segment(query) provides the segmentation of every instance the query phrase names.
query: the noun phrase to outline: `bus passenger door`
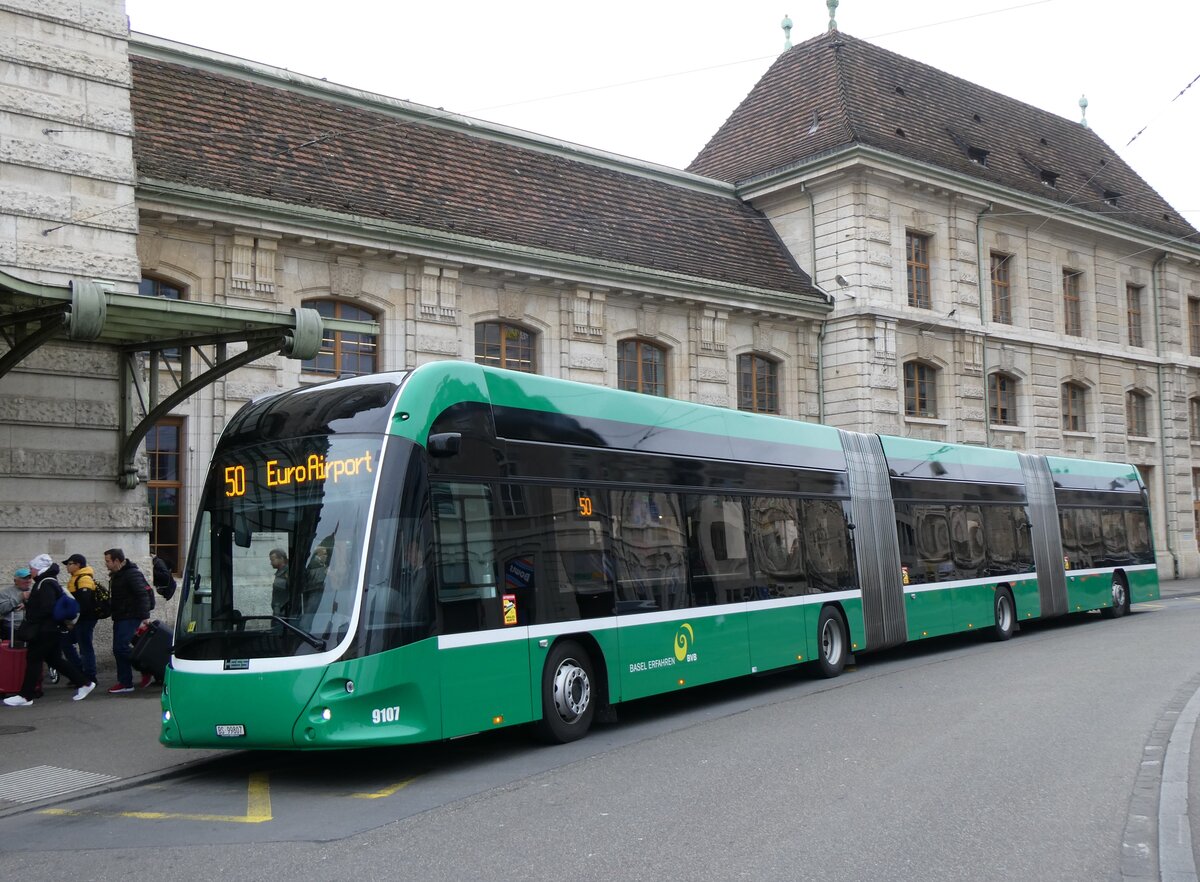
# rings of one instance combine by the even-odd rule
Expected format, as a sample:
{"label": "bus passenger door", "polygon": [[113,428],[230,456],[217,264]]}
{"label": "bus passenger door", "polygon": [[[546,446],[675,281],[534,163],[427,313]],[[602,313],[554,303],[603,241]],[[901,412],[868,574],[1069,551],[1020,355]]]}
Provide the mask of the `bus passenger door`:
{"label": "bus passenger door", "polygon": [[[531,705],[527,626],[519,619],[497,549],[497,533],[502,531],[502,519],[511,516],[510,500],[498,498],[493,486],[485,483],[433,482],[431,486],[437,549],[438,600],[440,627],[438,641],[441,688],[443,738],[488,730],[502,724],[531,719]],[[536,574],[529,569],[523,577],[531,587]]]}

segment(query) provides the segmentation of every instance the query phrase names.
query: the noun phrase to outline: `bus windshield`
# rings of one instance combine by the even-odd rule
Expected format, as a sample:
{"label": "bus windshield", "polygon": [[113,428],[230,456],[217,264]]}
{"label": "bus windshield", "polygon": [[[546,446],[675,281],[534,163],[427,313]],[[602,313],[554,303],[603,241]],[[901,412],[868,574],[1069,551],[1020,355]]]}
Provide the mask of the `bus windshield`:
{"label": "bus windshield", "polygon": [[204,492],[183,594],[175,650],[180,659],[244,659],[312,654],[334,648],[347,637],[359,591],[367,526],[379,470],[382,437],[348,434],[305,437],[223,449],[214,460]]}

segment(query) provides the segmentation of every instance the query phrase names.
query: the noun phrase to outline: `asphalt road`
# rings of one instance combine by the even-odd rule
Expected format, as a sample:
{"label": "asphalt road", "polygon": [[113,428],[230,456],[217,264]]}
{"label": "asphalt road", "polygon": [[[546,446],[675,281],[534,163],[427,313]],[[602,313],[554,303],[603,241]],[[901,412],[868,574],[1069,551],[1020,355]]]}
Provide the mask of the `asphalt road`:
{"label": "asphalt road", "polygon": [[[555,748],[534,746],[517,731],[413,749],[351,753],[234,755],[206,764],[197,775],[71,802],[0,821],[0,869],[8,879],[278,879],[551,880],[773,879],[904,880],[1118,880],[1148,743],[1200,681],[1200,597],[1141,605],[1127,618],[1110,622],[1095,615],[1026,628],[1007,644],[958,637],[861,657],[856,669],[831,682],[793,671],[624,706],[618,724],[599,727],[583,742]],[[1192,750],[1192,794],[1200,794],[1200,744]],[[1196,807],[1191,816],[1193,842],[1200,843]]]}

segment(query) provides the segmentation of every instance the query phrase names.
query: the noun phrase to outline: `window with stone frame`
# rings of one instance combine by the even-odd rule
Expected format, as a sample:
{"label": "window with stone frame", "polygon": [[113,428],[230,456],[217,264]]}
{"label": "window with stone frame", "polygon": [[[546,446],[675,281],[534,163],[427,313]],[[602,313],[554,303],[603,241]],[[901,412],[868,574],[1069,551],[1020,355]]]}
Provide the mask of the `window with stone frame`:
{"label": "window with stone frame", "polygon": [[1200,443],[1200,397],[1191,397],[1188,404],[1189,410],[1189,435],[1191,443]]}
{"label": "window with stone frame", "polygon": [[1081,272],[1064,269],[1063,274],[1063,290],[1064,334],[1071,336],[1083,336],[1081,293]]}
{"label": "window with stone frame", "polygon": [[1062,400],[1062,425],[1064,431],[1087,432],[1087,389],[1083,385],[1073,382],[1063,383],[1061,390]]}
{"label": "window with stone frame", "polygon": [[150,521],[149,549],[151,554],[166,561],[174,573],[181,573],[184,554],[182,522],[185,452],[184,420],[180,417],[166,417],[154,424],[147,433],[145,441],[147,459],[148,479],[146,484]]}
{"label": "window with stone frame", "polygon": [[758,413],[778,414],[779,361],[757,354],[744,354],[738,356],[738,409]]}
{"label": "window with stone frame", "polygon": [[988,389],[989,393],[989,418],[991,425],[1014,426],[1018,424],[1017,409],[1017,398],[1018,380],[1010,374],[999,372],[994,372],[989,377]]}
{"label": "window with stone frame", "polygon": [[1127,435],[1138,437],[1148,437],[1148,407],[1149,397],[1146,393],[1135,390],[1129,390],[1126,395]]}
{"label": "window with stone frame", "polygon": [[665,397],[667,393],[666,352],[663,348],[653,343],[638,339],[631,339],[618,342],[618,389]]}
{"label": "window with stone frame", "polygon": [[930,263],[930,236],[910,231],[906,233],[906,249],[908,305],[917,308],[932,309]]}
{"label": "window with stone frame", "polygon": [[1188,305],[1189,349],[1190,355],[1195,356],[1200,356],[1200,299],[1194,298],[1189,298]]}
{"label": "window with stone frame", "polygon": [[[170,282],[161,279],[143,275],[139,283],[138,294],[143,296],[156,297],[173,300],[185,300],[185,289]],[[161,350],[162,357],[166,359],[179,360],[182,356],[182,350],[177,347]]]}
{"label": "window with stone frame", "polygon": [[903,370],[904,380],[904,414],[910,417],[933,418],[938,417],[937,386],[938,369],[927,363],[919,361],[911,361],[904,364]]}
{"label": "window with stone frame", "polygon": [[1133,347],[1144,347],[1143,318],[1143,287],[1131,284],[1126,284],[1126,302],[1128,337],[1129,345]]}
{"label": "window with stone frame", "polygon": [[537,373],[536,346],[537,336],[535,332],[516,324],[496,321],[478,322],[475,326],[475,363],[530,373]]}
{"label": "window with stone frame", "polygon": [[[379,371],[378,343],[376,335],[331,330],[327,328],[324,333],[320,349],[314,358],[302,361],[301,372],[328,377],[341,377],[365,375]],[[302,302],[302,307],[316,310],[324,318],[364,321],[377,321],[376,314],[354,304],[332,299],[315,299]]]}
{"label": "window with stone frame", "polygon": [[1010,270],[1014,255],[992,252],[991,257],[992,310],[992,320],[998,323],[1009,324],[1013,323],[1012,311],[1011,284]]}

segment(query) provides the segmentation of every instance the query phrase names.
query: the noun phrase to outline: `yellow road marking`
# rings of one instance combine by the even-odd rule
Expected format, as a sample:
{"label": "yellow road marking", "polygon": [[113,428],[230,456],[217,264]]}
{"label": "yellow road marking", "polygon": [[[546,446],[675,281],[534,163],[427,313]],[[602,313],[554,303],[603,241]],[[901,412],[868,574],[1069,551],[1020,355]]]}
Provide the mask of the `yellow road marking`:
{"label": "yellow road marking", "polygon": [[391,796],[411,783],[416,778],[408,778],[392,786],[370,793],[357,793],[351,794],[353,798],[368,799],[377,799]]}
{"label": "yellow road marking", "polygon": [[105,812],[77,811],[51,808],[42,810],[38,813],[49,815],[68,816],[98,815],[109,817],[119,817],[146,820],[181,820],[211,822],[242,823],[261,823],[273,820],[267,773],[254,773],[249,777],[246,815],[230,815],[154,812]]}

